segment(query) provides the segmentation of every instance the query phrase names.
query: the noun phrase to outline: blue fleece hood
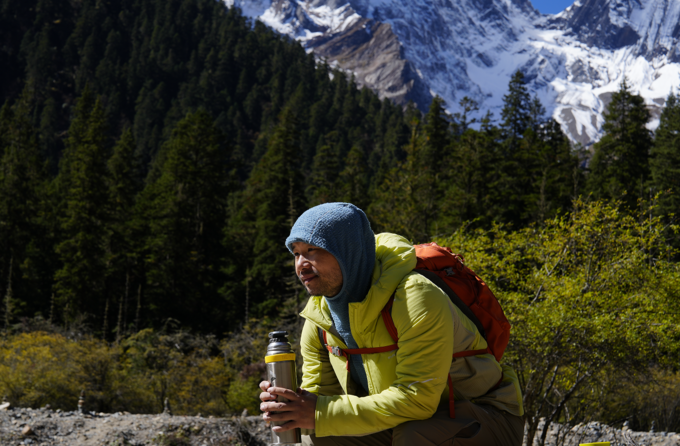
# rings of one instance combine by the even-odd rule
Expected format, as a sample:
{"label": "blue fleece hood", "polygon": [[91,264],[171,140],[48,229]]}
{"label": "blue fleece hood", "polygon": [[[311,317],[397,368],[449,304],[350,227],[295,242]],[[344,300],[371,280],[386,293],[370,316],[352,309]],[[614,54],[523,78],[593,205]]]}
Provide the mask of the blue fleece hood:
{"label": "blue fleece hood", "polygon": [[375,262],[375,237],[370,227],[370,223],[362,210],[350,203],[326,203],[310,209],[301,215],[295,223],[285,243],[289,250],[293,253],[292,244],[296,242],[302,242],[325,249],[335,257],[341,268],[343,279],[343,286],[339,294],[330,299],[347,303],[362,301],[369,288]]}

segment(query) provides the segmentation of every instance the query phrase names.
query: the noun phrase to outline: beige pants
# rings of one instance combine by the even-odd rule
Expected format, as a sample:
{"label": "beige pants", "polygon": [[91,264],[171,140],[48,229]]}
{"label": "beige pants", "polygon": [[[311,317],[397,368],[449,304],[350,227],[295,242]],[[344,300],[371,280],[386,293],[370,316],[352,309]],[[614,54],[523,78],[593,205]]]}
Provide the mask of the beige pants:
{"label": "beige pants", "polygon": [[477,405],[467,401],[462,401],[455,404],[456,419],[449,418],[448,406],[439,408],[432,418],[426,420],[406,422],[392,429],[361,437],[329,437],[303,436],[303,445],[308,446],[426,446],[432,445],[461,446],[521,446],[523,438],[524,423],[521,417],[515,416],[487,405]]}

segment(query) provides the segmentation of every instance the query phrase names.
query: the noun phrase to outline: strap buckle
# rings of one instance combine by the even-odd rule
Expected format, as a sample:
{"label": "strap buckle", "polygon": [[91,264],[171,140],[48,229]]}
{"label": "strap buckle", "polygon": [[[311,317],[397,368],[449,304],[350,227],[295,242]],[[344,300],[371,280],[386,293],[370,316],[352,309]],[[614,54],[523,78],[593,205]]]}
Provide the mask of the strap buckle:
{"label": "strap buckle", "polygon": [[343,356],[342,350],[339,347],[335,346],[330,346],[331,352],[333,354],[336,356]]}

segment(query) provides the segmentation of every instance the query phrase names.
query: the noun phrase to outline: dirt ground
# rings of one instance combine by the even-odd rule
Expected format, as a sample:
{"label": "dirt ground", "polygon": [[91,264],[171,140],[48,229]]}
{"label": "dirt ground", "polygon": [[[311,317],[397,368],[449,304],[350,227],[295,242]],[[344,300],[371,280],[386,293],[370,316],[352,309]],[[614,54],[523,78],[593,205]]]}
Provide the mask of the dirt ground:
{"label": "dirt ground", "polygon": [[[134,415],[125,413],[105,414],[54,411],[48,408],[37,409],[9,408],[0,411],[0,446],[30,445],[35,446],[137,446],[146,445],[169,446],[265,446],[270,439],[270,431],[259,416],[245,416],[226,418],[173,416],[164,414],[156,415]],[[577,446],[581,443],[610,441],[613,446],[680,446],[680,434],[661,432],[635,432],[625,429],[618,429],[594,422],[572,427],[552,424],[546,439],[546,446]]]}

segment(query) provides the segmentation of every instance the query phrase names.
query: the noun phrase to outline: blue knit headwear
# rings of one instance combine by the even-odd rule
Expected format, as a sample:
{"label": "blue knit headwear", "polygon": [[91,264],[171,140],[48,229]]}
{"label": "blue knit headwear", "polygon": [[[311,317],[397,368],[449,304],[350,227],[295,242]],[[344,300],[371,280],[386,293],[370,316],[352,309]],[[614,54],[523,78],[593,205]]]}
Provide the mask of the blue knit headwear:
{"label": "blue knit headwear", "polygon": [[[325,249],[335,257],[342,271],[343,283],[342,290],[335,296],[326,298],[336,328],[349,348],[358,348],[350,330],[348,305],[352,302],[358,302],[364,299],[371,285],[371,279],[375,263],[375,238],[367,218],[363,211],[350,203],[326,203],[310,209],[301,215],[294,225],[285,243],[289,250],[293,253],[292,244],[296,242],[302,242]],[[360,355],[351,355],[352,373],[367,391],[368,384]]]}

